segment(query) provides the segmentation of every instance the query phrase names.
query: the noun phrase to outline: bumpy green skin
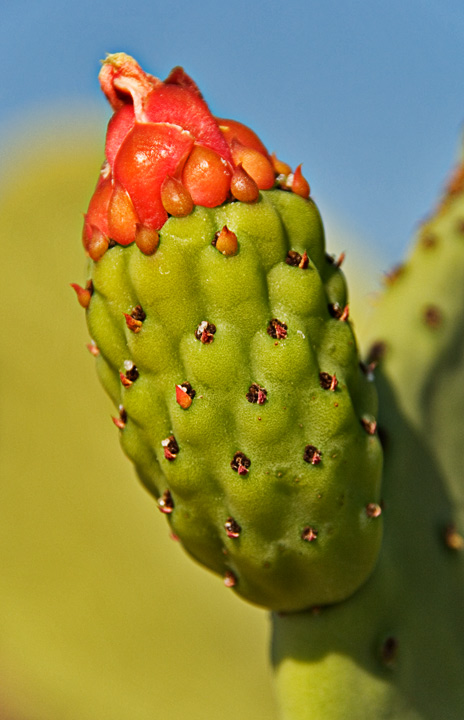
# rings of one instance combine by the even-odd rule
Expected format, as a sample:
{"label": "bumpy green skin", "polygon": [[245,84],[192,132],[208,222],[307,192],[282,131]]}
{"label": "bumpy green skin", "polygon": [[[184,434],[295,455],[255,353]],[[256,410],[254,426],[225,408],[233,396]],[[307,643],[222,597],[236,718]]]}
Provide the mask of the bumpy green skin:
{"label": "bumpy green skin", "polygon": [[[123,405],[127,418],[121,433],[122,445],[147,489],[159,499],[169,489],[174,507],[168,517],[174,533],[193,557],[220,575],[233,574],[234,590],[249,601],[276,610],[292,611],[342,601],[366,581],[376,562],[381,542],[382,518],[368,516],[366,506],[379,503],[382,454],[377,434],[367,432],[361,421],[374,419],[378,405],[373,385],[359,367],[357,348],[349,320],[332,317],[328,305],[338,304],[342,310],[347,302],[344,275],[325,253],[323,229],[315,203],[283,190],[263,191],[257,204],[229,203],[214,209],[196,208],[188,218],[169,218],[160,233],[160,244],[155,254],[147,257],[135,246],[110,248],[100,261],[88,263],[94,291],[87,313],[90,332],[99,349],[98,372],[116,406]],[[224,224],[237,235],[239,250],[235,256],[223,256],[211,243]],[[190,408],[184,410],[176,401],[175,386],[188,381],[196,393]],[[139,304],[147,315],[139,333],[130,331],[123,316]],[[122,386],[119,375],[128,359],[135,364],[140,375],[129,388]],[[194,335],[202,320],[216,325],[213,342],[204,345]],[[245,396],[254,382],[267,390],[267,401],[262,405],[250,403]],[[288,250],[309,254],[308,269],[293,267],[285,263]],[[231,468],[234,453],[242,452],[252,461],[247,474],[240,475]],[[288,325],[287,338],[272,338],[266,330],[273,317]],[[174,434],[179,450],[174,460],[166,460],[161,442]],[[339,384],[335,390],[321,388],[319,372],[335,374]],[[320,464],[304,462],[305,446],[312,445],[321,452]],[[239,537],[229,537],[224,526],[230,517],[241,527]],[[301,537],[307,527],[317,530],[317,537],[309,541]]]}
{"label": "bumpy green skin", "polygon": [[[464,716],[464,552],[458,539],[464,535],[463,431],[464,403],[464,182],[461,190],[446,198],[437,214],[422,227],[410,258],[380,299],[365,346],[381,341],[386,349],[376,374],[379,388],[380,424],[385,432],[385,464],[383,484],[384,514],[384,538],[379,562],[369,581],[350,599],[315,616],[309,613],[284,617],[274,616],[274,663],[283,719],[288,720],[333,720],[343,718],[361,720],[461,720]],[[454,524],[457,535],[445,530]]]}

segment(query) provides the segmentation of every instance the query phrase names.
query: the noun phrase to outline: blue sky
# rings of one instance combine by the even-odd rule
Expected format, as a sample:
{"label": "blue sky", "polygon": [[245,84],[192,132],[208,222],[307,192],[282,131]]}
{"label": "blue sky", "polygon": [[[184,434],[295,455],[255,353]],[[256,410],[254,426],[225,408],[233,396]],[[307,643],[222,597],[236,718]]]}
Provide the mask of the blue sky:
{"label": "blue sky", "polygon": [[286,2],[237,0],[233,3],[144,0],[115,0],[111,3],[82,0],[74,3],[44,0],[4,0],[0,14],[0,38],[3,60],[0,94],[0,139],[9,143],[19,119],[32,125],[38,109],[78,107],[84,112],[101,114],[104,123],[109,114],[97,83],[99,61],[106,53],[122,50],[134,55],[149,72],[164,78],[172,67],[180,63],[197,80],[212,109],[218,115],[236,118],[252,126],[271,150],[294,166],[301,161],[321,210],[331,212],[391,262],[399,258],[417,224],[432,207],[459,149],[464,111],[464,89],[462,78],[464,39],[464,3],[460,0],[353,0],[290,0]]}

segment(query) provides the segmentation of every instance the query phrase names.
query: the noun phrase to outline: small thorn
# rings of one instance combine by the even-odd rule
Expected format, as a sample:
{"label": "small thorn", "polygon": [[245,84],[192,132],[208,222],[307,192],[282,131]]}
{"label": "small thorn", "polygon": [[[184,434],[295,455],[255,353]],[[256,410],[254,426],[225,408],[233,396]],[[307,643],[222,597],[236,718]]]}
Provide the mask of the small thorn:
{"label": "small thorn", "polygon": [[267,390],[256,383],[253,383],[249,388],[246,398],[250,403],[254,403],[260,405],[264,404],[267,399]]}
{"label": "small thorn", "polygon": [[240,475],[246,475],[248,472],[251,464],[251,460],[242,452],[238,451],[234,455],[230,465],[231,468]]}
{"label": "small thorn", "polygon": [[239,537],[241,532],[241,528],[239,524],[230,516],[225,523],[224,526],[227,536],[234,539]]}
{"label": "small thorn", "polygon": [[188,382],[175,386],[176,392],[176,400],[179,405],[184,409],[188,409],[191,405],[196,393]]}
{"label": "small thorn", "polygon": [[317,539],[318,533],[318,531],[314,528],[310,526],[306,526],[303,530],[301,534],[301,537],[304,541],[311,542]]}
{"label": "small thorn", "polygon": [[87,344],[86,346],[89,351],[94,357],[98,357],[100,355],[100,351],[96,344],[95,344],[93,340],[92,342]]}
{"label": "small thorn", "polygon": [[98,262],[103,256],[107,250],[109,246],[109,238],[105,235],[95,226],[91,224],[92,234],[90,239],[87,244],[87,251],[89,255],[94,262]]}
{"label": "small thorn", "polygon": [[271,160],[274,170],[277,175],[289,175],[291,172],[291,166],[286,163],[282,161],[277,158],[274,151],[271,155]]}
{"label": "small thorn", "polygon": [[238,243],[236,234],[228,229],[227,225],[224,226],[221,231],[216,233],[212,244],[221,253],[226,256],[232,256],[236,254],[238,250]]}
{"label": "small thorn", "polygon": [[464,539],[462,535],[458,532],[454,524],[449,524],[445,529],[444,536],[445,542],[448,548],[455,551],[460,551],[464,549]]}
{"label": "small thorn", "polygon": [[382,509],[380,505],[376,503],[369,503],[366,507],[366,513],[368,517],[375,518],[379,517],[382,513]]}
{"label": "small thorn", "polygon": [[120,374],[119,372],[121,383],[122,383],[124,387],[130,387],[133,383],[133,381],[128,378],[124,373],[120,371]]}
{"label": "small thorn", "polygon": [[342,265],[346,257],[346,256],[345,252],[342,252],[338,258],[334,263],[334,264],[336,268],[340,268]]}
{"label": "small thorn", "polygon": [[135,242],[140,251],[147,256],[154,254],[159,244],[160,238],[157,230],[138,224],[136,226]]}
{"label": "small thorn", "polygon": [[91,280],[89,280],[84,289],[79,284],[71,283],[70,285],[76,293],[79,304],[85,309],[87,309],[90,303],[91,298],[93,293],[93,284]]}
{"label": "small thorn", "polygon": [[367,434],[372,435],[376,434],[377,427],[377,423],[375,419],[371,416],[365,416],[361,418],[360,422]]}
{"label": "small thorn", "polygon": [[275,318],[272,318],[267,328],[267,332],[272,338],[277,339],[285,339],[287,336],[287,325]]}
{"label": "small thorn", "polygon": [[158,508],[162,513],[167,514],[171,514],[174,508],[174,504],[173,499],[169,490],[165,490],[162,496],[157,501]]}
{"label": "small thorn", "polygon": [[140,330],[142,326],[142,321],[134,319],[130,314],[124,313],[123,313],[125,318],[127,327],[133,332],[136,333],[140,332]]}
{"label": "small thorn", "polygon": [[231,178],[230,188],[232,195],[239,201],[247,203],[253,203],[257,201],[259,197],[259,189],[257,184],[249,174],[245,170],[239,162]]}
{"label": "small thorn", "polygon": [[330,376],[330,373],[324,372],[320,372],[319,375],[320,386],[324,389],[331,391],[335,391],[338,385],[338,381],[335,374]]}
{"label": "small thorn", "polygon": [[307,445],[304,450],[303,457],[304,461],[312,465],[317,465],[321,462],[321,458],[322,454],[316,447],[311,445]]}
{"label": "small thorn", "polygon": [[291,186],[291,190],[295,193],[306,199],[310,196],[310,188],[309,184],[302,174],[301,169],[302,165],[300,164],[296,169],[293,175]]}
{"label": "small thorn", "polygon": [[381,649],[381,658],[384,665],[388,667],[392,667],[395,665],[398,655],[398,642],[395,637],[389,636],[383,643]]}
{"label": "small thorn", "polygon": [[216,332],[216,326],[212,323],[205,320],[200,323],[195,332],[195,337],[203,343],[201,344],[211,344],[214,339],[214,335]]}
{"label": "small thorn", "polygon": [[112,416],[112,420],[118,429],[123,430],[125,427],[125,423],[121,418]]}
{"label": "small thorn", "polygon": [[233,572],[231,571],[226,571],[225,575],[224,576],[224,584],[225,586],[230,588],[234,587],[237,583],[237,579]]}
{"label": "small thorn", "polygon": [[130,387],[133,383],[139,376],[139,373],[137,368],[133,362],[127,359],[124,363],[125,370],[126,370],[125,374],[120,371],[120,377],[122,384],[126,387]]}
{"label": "small thorn", "polygon": [[307,269],[309,263],[309,259],[307,254],[305,250],[298,266],[301,269]]}
{"label": "small thorn", "polygon": [[162,446],[164,451],[164,456],[168,461],[172,461],[176,458],[179,451],[179,447],[175,438],[173,434],[167,438],[161,441]]}
{"label": "small thorn", "polygon": [[344,308],[340,317],[340,321],[343,322],[347,321],[349,316],[349,307],[347,304]]}

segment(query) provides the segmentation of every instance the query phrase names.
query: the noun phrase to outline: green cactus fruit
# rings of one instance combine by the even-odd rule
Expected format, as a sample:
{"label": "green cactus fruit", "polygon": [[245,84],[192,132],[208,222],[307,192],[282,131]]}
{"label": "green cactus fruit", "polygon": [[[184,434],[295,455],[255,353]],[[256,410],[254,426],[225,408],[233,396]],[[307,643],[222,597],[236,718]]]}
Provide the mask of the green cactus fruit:
{"label": "green cactus fruit", "polygon": [[108,128],[105,163],[85,220],[84,243],[89,256],[87,286],[77,291],[86,313],[99,375],[120,413],[114,420],[120,430],[122,446],[188,554],[224,578],[224,583],[249,601],[281,612],[340,602],[354,593],[368,578],[376,562],[382,535],[380,486],[382,454],[376,430],[377,398],[370,374],[360,363],[348,312],[346,285],[338,261],[326,254],[323,227],[300,166],[292,174],[288,166],[269,155],[256,134],[238,122],[213,118],[192,80],[178,67],[164,83],[145,73],[128,55],[109,56],[101,72],[101,85],[115,111]]}

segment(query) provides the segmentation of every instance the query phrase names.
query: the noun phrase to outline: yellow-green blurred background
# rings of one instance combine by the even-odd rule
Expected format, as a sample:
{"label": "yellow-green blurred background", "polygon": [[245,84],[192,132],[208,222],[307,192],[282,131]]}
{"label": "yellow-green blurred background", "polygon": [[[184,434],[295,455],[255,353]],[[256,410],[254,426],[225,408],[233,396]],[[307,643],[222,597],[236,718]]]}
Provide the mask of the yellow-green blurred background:
{"label": "yellow-green blurred background", "polygon": [[293,165],[302,162],[326,221],[330,252],[348,251],[347,272],[353,281],[352,314],[357,328],[362,328],[383,266],[397,258],[416,222],[433,202],[457,145],[463,98],[456,92],[464,34],[464,6],[455,0],[378,3],[297,0],[220,5],[207,0],[171,4],[157,0],[64,3],[59,0],[6,0],[0,9],[0,39],[3,60],[0,93],[0,290],[2,331],[0,339],[0,720],[214,720],[231,717],[246,720],[276,720],[268,662],[269,627],[266,613],[244,603],[224,588],[220,580],[192,563],[169,537],[167,525],[119,448],[118,433],[111,420],[113,409],[96,380],[83,314],[68,283],[83,283],[85,259],[80,240],[82,221],[103,157],[104,126],[110,114],[97,89],[98,60],[107,52],[130,51],[153,73],[165,76],[173,65],[181,63],[198,81],[215,113],[254,125],[268,146]]}

